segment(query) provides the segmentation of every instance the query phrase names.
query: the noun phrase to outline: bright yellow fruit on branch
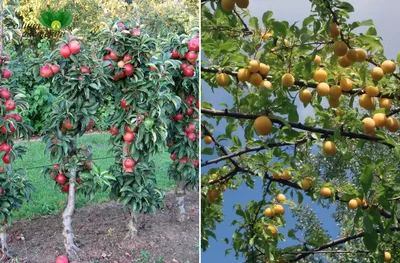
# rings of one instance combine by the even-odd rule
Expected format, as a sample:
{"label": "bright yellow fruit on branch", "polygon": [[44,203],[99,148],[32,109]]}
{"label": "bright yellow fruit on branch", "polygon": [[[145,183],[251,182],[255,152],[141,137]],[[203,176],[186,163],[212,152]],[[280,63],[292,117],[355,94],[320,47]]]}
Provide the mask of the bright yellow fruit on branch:
{"label": "bright yellow fruit on branch", "polygon": [[312,98],[312,94],[309,90],[305,89],[299,92],[299,97],[300,101],[307,104],[311,102]]}
{"label": "bright yellow fruit on branch", "polygon": [[320,190],[320,195],[323,195],[321,196],[328,198],[329,196],[330,198],[332,193],[330,189],[331,188],[326,187],[322,187]]}
{"label": "bright yellow fruit on branch", "polygon": [[277,172],[273,172],[273,173],[272,177],[277,180],[281,179],[281,177],[279,173]]}
{"label": "bright yellow fruit on branch", "polygon": [[291,173],[286,170],[281,174],[281,178],[284,180],[291,180],[292,178],[292,177]]}
{"label": "bright yellow fruit on branch", "polygon": [[396,66],[394,62],[390,60],[387,60],[383,62],[382,61],[381,68],[382,69],[384,73],[390,74],[395,72],[396,68]]}
{"label": "bright yellow fruit on branch", "polygon": [[330,98],[336,99],[340,98],[340,97],[342,94],[342,90],[339,86],[335,85],[331,87],[330,90],[329,94]]}
{"label": "bright yellow fruit on branch", "polygon": [[283,215],[285,211],[284,210],[283,206],[281,205],[276,205],[273,207],[273,211],[275,215]]}
{"label": "bright yellow fruit on branch", "polygon": [[285,73],[282,77],[281,83],[286,87],[292,87],[294,85],[295,81],[294,77],[289,73]]}
{"label": "bright yellow fruit on branch", "polygon": [[204,138],[204,142],[207,146],[208,145],[212,143],[212,139],[211,136],[205,136]]}
{"label": "bright yellow fruit on branch", "polygon": [[278,231],[277,227],[269,225],[268,226],[267,228],[273,233],[271,234],[275,237],[276,235],[277,237]]}
{"label": "bright yellow fruit on branch", "polygon": [[325,141],[323,145],[323,149],[324,153],[329,154],[335,154],[336,152],[336,146],[334,142],[330,141]]}
{"label": "bright yellow fruit on branch", "polygon": [[352,80],[348,79],[349,78],[342,77],[340,81],[340,87],[342,90],[343,91],[348,91],[352,90],[353,86],[353,84]]}
{"label": "bright yellow fruit on branch", "polygon": [[239,81],[245,82],[249,80],[251,74],[249,70],[246,68],[244,68],[239,70],[237,76]]}
{"label": "bright yellow fruit on branch", "polygon": [[356,49],[357,53],[357,62],[362,62],[366,59],[367,55],[366,51],[362,49],[358,48]]}
{"label": "bright yellow fruit on branch", "polygon": [[236,0],[236,5],[240,8],[247,8],[249,4],[249,0]]}
{"label": "bright yellow fruit on branch", "polygon": [[340,103],[340,100],[337,98],[329,98],[329,99],[328,101],[331,108],[335,108],[339,107]]}
{"label": "bright yellow fruit on branch", "polygon": [[313,76],[313,79],[317,82],[322,82],[326,81],[327,77],[327,75],[326,71],[322,69],[317,69],[319,70],[316,70]]}
{"label": "bright yellow fruit on branch", "polygon": [[286,199],[285,195],[281,194],[278,194],[277,196],[277,200],[280,204],[281,203],[286,200]]}
{"label": "bright yellow fruit on branch", "polygon": [[349,202],[349,207],[354,210],[357,209],[358,205],[357,200],[355,199],[351,199]]}
{"label": "bright yellow fruit on branch", "polygon": [[272,209],[270,208],[266,208],[264,211],[264,215],[267,217],[272,218],[274,215],[274,213]]}
{"label": "bright yellow fruit on branch", "polygon": [[301,183],[301,186],[304,191],[308,191],[312,186],[312,179],[308,177],[307,177],[303,178],[303,179]]}
{"label": "bright yellow fruit on branch", "polygon": [[262,136],[267,135],[272,132],[272,123],[270,119],[268,117],[264,116],[259,116],[254,122],[253,127],[257,134]]}
{"label": "bright yellow fruit on branch", "polygon": [[369,110],[373,110],[375,107],[375,100],[371,97],[366,94],[362,94],[359,98],[359,102],[360,106],[364,108],[365,109]]}
{"label": "bright yellow fruit on branch", "polygon": [[331,25],[330,23],[330,35],[333,39],[334,38],[338,37],[340,33],[340,29],[338,25],[336,23],[332,23]]}
{"label": "bright yellow fruit on branch", "polygon": [[325,83],[326,82],[322,82],[318,84],[316,89],[317,93],[321,96],[326,96],[330,93],[330,89],[329,84]]}
{"label": "bright yellow fruit on branch", "polygon": [[362,206],[362,202],[360,198],[357,197],[355,200],[356,200],[358,206]]}
{"label": "bright yellow fruit on branch", "polygon": [[223,10],[227,12],[231,12],[234,8],[235,4],[234,0],[221,0],[221,6]]}
{"label": "bright yellow fruit on branch", "polygon": [[372,86],[368,86],[365,90],[366,94],[371,97],[376,97],[378,96],[380,92],[380,88],[378,87]]}
{"label": "bright yellow fruit on branch", "polygon": [[249,82],[252,84],[258,86],[260,86],[263,80],[261,75],[258,73],[253,73],[250,75]]}
{"label": "bright yellow fruit on branch", "polygon": [[333,46],[334,53],[335,55],[340,57],[346,55],[348,50],[348,46],[342,41],[336,41]]}
{"label": "bright yellow fruit on branch", "polygon": [[352,61],[351,61],[346,57],[348,56],[343,56],[339,58],[338,63],[341,67],[346,68],[351,66],[352,65]]}
{"label": "bright yellow fruit on branch", "polygon": [[264,87],[268,89],[272,89],[272,83],[271,82],[267,80],[263,80],[262,85],[261,83],[261,87]]}
{"label": "bright yellow fruit on branch", "polygon": [[269,73],[270,69],[270,66],[263,63],[260,63],[259,66],[259,71],[258,71],[261,75],[265,75]]}
{"label": "bright yellow fruit on branch", "polygon": [[262,39],[264,39],[264,40],[269,38],[269,37],[273,36],[273,33],[271,32],[262,32],[261,35]]}
{"label": "bright yellow fruit on branch", "polygon": [[392,103],[391,99],[387,98],[380,98],[379,101],[379,106],[380,108],[391,109],[392,105]]}
{"label": "bright yellow fruit on branch", "polygon": [[387,250],[384,254],[384,261],[386,262],[390,262],[391,260],[391,256],[390,252],[387,252]]}
{"label": "bright yellow fruit on branch", "polygon": [[348,50],[348,51],[346,55],[346,57],[349,61],[354,62],[358,61],[358,54],[357,50],[353,49],[352,49]]}
{"label": "bright yellow fruit on branch", "polygon": [[363,124],[363,128],[365,133],[370,134],[372,134],[374,132],[375,126],[375,122],[372,118],[368,117],[366,118],[364,118],[362,122]]}
{"label": "bright yellow fruit on branch", "polygon": [[385,126],[387,119],[386,114],[382,113],[377,113],[373,115],[373,119],[375,123],[376,128],[377,127],[381,127]]}
{"label": "bright yellow fruit on branch", "polygon": [[320,56],[318,55],[316,55],[313,61],[313,62],[319,66],[320,66],[322,60]]}
{"label": "bright yellow fruit on branch", "polygon": [[249,70],[251,73],[255,73],[259,71],[260,64],[259,61],[255,60],[251,60],[249,63]]}
{"label": "bright yellow fruit on branch", "polygon": [[212,203],[214,203],[219,196],[220,196],[220,192],[217,189],[213,188],[209,190],[207,194],[207,199]]}
{"label": "bright yellow fruit on branch", "polygon": [[370,73],[372,78],[374,81],[378,81],[382,79],[384,75],[384,73],[382,69],[383,68],[378,67],[374,67],[371,71]]}
{"label": "bright yellow fruit on branch", "polygon": [[399,128],[399,122],[396,118],[390,117],[388,117],[385,126],[390,132],[396,132]]}
{"label": "bright yellow fruit on branch", "polygon": [[224,73],[217,73],[216,80],[219,86],[224,87],[228,85],[230,81],[228,74]]}

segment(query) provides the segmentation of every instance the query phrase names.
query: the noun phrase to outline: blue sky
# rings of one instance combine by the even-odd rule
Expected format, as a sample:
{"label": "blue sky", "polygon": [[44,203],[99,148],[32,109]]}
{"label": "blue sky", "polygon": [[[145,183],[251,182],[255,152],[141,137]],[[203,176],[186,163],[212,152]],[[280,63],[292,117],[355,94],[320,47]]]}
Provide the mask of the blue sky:
{"label": "blue sky", "polygon": [[[355,12],[350,14],[350,21],[360,21],[373,18],[374,22],[379,35],[383,38],[383,42],[385,49],[385,55],[390,59],[396,59],[399,49],[397,45],[399,39],[396,28],[400,19],[396,17],[400,6],[400,2],[391,0],[348,0],[355,7]],[[219,241],[210,240],[210,247],[206,252],[202,253],[202,262],[244,262],[243,259],[236,260],[233,254],[225,256],[225,249],[230,247],[221,240],[226,237],[230,238],[235,228],[228,226],[237,217],[232,207],[238,203],[245,205],[248,201],[255,200],[259,201],[262,195],[261,184],[261,180],[256,182],[256,189],[249,189],[244,186],[235,191],[227,190],[224,194],[224,200],[223,211],[225,215],[224,222],[218,225],[216,233]],[[274,17],[279,20],[285,20],[291,23],[302,20],[310,14],[310,2],[307,0],[250,0],[250,4],[249,9],[252,16],[262,17],[263,13],[269,10],[273,11]],[[232,97],[223,88],[215,89],[213,94],[208,85],[202,81],[202,99],[211,103],[214,107],[218,108],[219,103],[232,104]],[[332,238],[338,238],[338,230],[335,223],[330,214],[325,209],[311,203],[310,199],[305,198],[304,203],[308,203],[319,216],[320,220],[324,223],[324,228],[328,230]],[[301,122],[306,117],[313,114],[310,106],[304,108],[302,104],[298,104],[298,111]],[[285,218],[287,222],[286,230],[292,228],[295,223],[290,212],[290,209],[286,209]],[[214,134],[217,135],[225,129],[226,122],[221,121],[218,127],[216,127]],[[297,242],[289,239],[283,242],[278,245],[285,247],[296,243]],[[209,168],[216,167],[211,165],[202,169],[202,174],[206,174]],[[202,161],[215,158],[215,156],[203,156]],[[241,138],[243,134],[240,129],[236,134]],[[280,233],[285,233],[284,229],[280,228]]]}

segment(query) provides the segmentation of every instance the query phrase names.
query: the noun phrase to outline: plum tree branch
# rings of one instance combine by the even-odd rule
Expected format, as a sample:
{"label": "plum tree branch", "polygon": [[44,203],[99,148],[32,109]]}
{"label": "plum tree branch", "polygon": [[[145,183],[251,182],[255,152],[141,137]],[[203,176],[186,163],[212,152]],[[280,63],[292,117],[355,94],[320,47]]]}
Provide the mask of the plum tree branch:
{"label": "plum tree branch", "polygon": [[[219,110],[201,108],[201,112],[204,114],[214,116],[220,116],[231,117],[241,119],[255,119],[262,115],[251,114],[247,114],[235,112],[229,112],[227,109],[223,111]],[[335,131],[330,129],[308,126],[299,122],[286,122],[293,128],[321,134],[325,135],[322,137],[328,137],[334,135]],[[395,146],[386,142],[381,138],[376,137],[360,133],[344,131],[342,129],[340,132],[341,136],[350,138],[355,139],[361,139],[381,143],[388,146],[392,148]],[[276,119],[270,118],[272,123],[281,125],[282,127],[286,125],[281,121]]]}
{"label": "plum tree branch", "polygon": [[254,33],[250,30],[245,22],[235,9],[233,11],[234,13],[239,19],[244,27],[244,29],[246,32],[250,32],[252,34]]}

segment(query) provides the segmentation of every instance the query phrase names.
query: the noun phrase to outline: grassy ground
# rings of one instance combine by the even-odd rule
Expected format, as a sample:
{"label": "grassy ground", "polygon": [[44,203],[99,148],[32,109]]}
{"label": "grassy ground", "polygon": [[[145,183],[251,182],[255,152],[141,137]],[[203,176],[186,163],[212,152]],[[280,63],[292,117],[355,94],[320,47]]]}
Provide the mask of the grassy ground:
{"label": "grassy ground", "polygon": [[[22,218],[30,218],[42,215],[53,214],[59,213],[64,207],[66,195],[61,192],[49,178],[41,173],[41,167],[52,164],[49,160],[49,156],[44,153],[45,145],[40,141],[33,142],[21,142],[28,147],[27,153],[22,160],[20,159],[15,162],[16,168],[21,167],[27,169],[28,177],[31,181],[36,189],[32,197],[33,202],[24,204],[22,208],[15,213],[15,219]],[[105,158],[112,155],[108,152],[110,148],[107,142],[109,134],[96,134],[94,135],[86,135],[81,138],[79,144],[90,144],[93,148],[93,158],[96,164],[100,166],[102,170],[106,170],[111,164],[114,158]],[[167,176],[168,163],[170,162],[168,153],[163,153],[156,157],[155,160],[157,167],[157,174],[158,186],[164,190],[170,190],[175,185]],[[94,199],[87,201],[82,195],[78,195],[77,200],[77,208],[89,203],[100,203],[109,200],[107,192],[97,193]]]}

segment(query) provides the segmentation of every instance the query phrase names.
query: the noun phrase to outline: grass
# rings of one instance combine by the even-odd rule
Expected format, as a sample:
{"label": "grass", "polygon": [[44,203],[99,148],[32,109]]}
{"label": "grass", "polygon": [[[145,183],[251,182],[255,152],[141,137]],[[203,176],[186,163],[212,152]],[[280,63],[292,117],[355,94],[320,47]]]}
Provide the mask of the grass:
{"label": "grass", "polygon": [[[61,193],[58,187],[46,176],[41,173],[42,167],[48,165],[52,165],[49,159],[49,155],[44,153],[45,145],[40,141],[24,142],[19,143],[28,146],[28,151],[21,161],[21,159],[16,160],[15,165],[16,168],[23,168],[27,169],[27,176],[36,189],[32,196],[32,202],[24,204],[14,215],[14,219],[31,218],[43,215],[56,214],[63,210],[66,199],[66,194]],[[90,144],[93,148],[93,156],[94,162],[103,170],[107,170],[113,161],[113,158],[106,158],[112,155],[108,152],[110,148],[107,142],[109,138],[109,134],[95,134],[93,135],[86,135],[79,139],[79,144]],[[170,162],[168,153],[163,153],[155,157],[157,180],[158,187],[164,190],[169,190],[173,188],[174,182],[170,180],[167,175],[168,166]],[[109,201],[108,192],[102,192],[96,194],[94,198],[88,202],[83,195],[77,195],[77,207],[81,207],[87,204],[94,204]]]}

